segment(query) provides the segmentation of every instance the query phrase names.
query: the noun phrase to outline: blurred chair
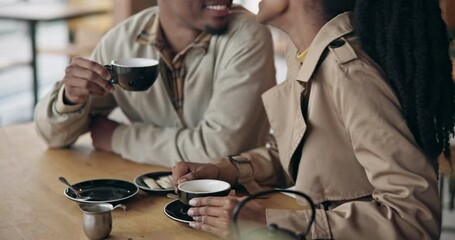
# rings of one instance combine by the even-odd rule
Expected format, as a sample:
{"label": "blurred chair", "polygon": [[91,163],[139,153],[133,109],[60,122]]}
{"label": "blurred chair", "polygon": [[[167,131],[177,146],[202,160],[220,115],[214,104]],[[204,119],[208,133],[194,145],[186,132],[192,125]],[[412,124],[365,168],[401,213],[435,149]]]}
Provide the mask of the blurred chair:
{"label": "blurred chair", "polygon": [[114,24],[117,24],[124,20],[130,16],[143,10],[149,7],[151,7],[157,5],[157,0],[137,1],[114,0],[113,0],[113,8],[112,6],[113,18]]}
{"label": "blurred chair", "polygon": [[48,49],[41,48],[40,52],[55,54],[64,54],[71,58],[75,56],[79,56],[88,57],[104,34],[113,26],[112,11],[112,0],[99,0],[95,1],[89,0],[65,0],[69,6],[80,7],[93,7],[93,8],[106,10],[107,14],[93,16],[69,20],[67,21],[68,31],[68,46],[63,49],[48,48]]}

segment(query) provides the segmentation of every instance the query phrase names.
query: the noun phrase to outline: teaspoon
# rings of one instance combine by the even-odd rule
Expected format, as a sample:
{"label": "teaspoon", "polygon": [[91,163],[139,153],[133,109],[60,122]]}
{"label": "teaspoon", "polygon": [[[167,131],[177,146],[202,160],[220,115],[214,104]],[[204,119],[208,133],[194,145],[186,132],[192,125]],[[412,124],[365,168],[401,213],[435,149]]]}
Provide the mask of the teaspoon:
{"label": "teaspoon", "polygon": [[59,177],[59,181],[69,187],[76,195],[78,199],[81,199],[86,200],[90,198],[88,197],[82,197],[77,189],[76,189],[63,177]]}

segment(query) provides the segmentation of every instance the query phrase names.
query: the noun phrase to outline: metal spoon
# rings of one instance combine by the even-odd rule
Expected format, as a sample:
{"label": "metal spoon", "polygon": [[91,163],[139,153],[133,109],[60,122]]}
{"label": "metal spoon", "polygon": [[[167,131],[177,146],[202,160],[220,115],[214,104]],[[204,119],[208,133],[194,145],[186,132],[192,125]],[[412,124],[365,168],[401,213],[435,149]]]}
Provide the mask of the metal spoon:
{"label": "metal spoon", "polygon": [[79,191],[72,186],[64,177],[59,177],[59,181],[69,187],[76,195],[78,199],[87,200],[91,197],[84,197],[80,195]]}

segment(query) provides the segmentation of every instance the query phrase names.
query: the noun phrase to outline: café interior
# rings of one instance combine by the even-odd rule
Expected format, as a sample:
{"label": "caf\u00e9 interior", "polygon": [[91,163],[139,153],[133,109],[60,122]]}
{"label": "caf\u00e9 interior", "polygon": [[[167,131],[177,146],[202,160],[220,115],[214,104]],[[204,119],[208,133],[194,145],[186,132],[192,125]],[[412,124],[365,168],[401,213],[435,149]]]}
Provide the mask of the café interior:
{"label": "caf\u00e9 interior", "polygon": [[[157,5],[155,0],[0,0],[0,178],[0,190],[2,194],[0,198],[0,239],[85,239],[82,224],[83,214],[75,204],[67,199],[64,194],[65,187],[59,183],[56,176],[72,176],[71,181],[76,182],[94,178],[113,178],[124,179],[132,182],[139,172],[162,172],[170,170],[157,166],[136,166],[117,157],[94,150],[90,142],[90,136],[81,137],[71,151],[49,151],[36,135],[33,129],[33,112],[36,101],[49,92],[55,82],[61,80],[65,74],[64,70],[74,56],[88,57],[102,36],[114,26],[131,16],[145,9]],[[219,239],[212,235],[195,231],[167,218],[162,209],[169,200],[164,195],[149,195],[145,192],[139,192],[139,196],[130,201],[125,214],[118,210],[112,211],[113,229],[109,239]],[[443,212],[441,240],[455,240],[455,210],[454,206],[455,186],[455,175],[450,165],[441,156],[439,186]],[[277,83],[284,82],[286,75],[285,54],[288,40],[283,33],[270,26],[273,37]],[[448,50],[453,64],[453,76],[455,82],[455,0],[439,0],[451,44]],[[233,0],[252,12],[257,13],[259,0]],[[270,206],[286,206],[288,196],[271,197]],[[79,169],[77,162],[100,167],[112,165],[109,169],[98,172],[91,168]],[[121,111],[113,111],[112,118],[127,122]],[[76,161],[57,164],[60,158],[76,158]],[[451,139],[452,150],[455,154],[455,139]],[[161,231],[150,230],[152,224]],[[53,173],[46,176],[39,175],[48,172]],[[49,192],[38,192],[36,188]],[[23,158],[11,160],[5,161],[12,158]]]}

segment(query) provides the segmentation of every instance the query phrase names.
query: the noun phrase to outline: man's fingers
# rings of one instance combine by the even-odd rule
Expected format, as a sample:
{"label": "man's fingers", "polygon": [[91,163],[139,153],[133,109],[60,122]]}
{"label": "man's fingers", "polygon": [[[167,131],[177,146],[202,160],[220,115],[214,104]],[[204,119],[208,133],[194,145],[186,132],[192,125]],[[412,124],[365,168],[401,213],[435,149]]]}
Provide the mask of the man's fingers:
{"label": "man's fingers", "polygon": [[95,72],[102,78],[106,80],[108,80],[112,77],[111,76],[108,70],[103,66],[93,61],[80,57],[74,57],[72,60],[72,64],[79,66],[86,69],[89,69]]}
{"label": "man's fingers", "polygon": [[109,92],[113,91],[113,86],[109,81],[111,78],[109,71],[99,64],[95,62],[85,59],[76,56],[73,60],[71,65],[66,68],[66,74],[73,77],[77,78],[81,78],[95,83],[104,89]]}
{"label": "man's fingers", "polygon": [[97,84],[91,81],[88,81],[82,78],[72,77],[74,78],[71,78],[65,79],[65,82],[66,86],[64,87],[71,87],[85,89],[89,90],[91,92],[103,93],[107,93],[107,91],[103,88]]}
{"label": "man's fingers", "polygon": [[90,90],[81,88],[73,87],[66,87],[65,85],[65,94],[73,98],[77,98],[84,97],[89,95],[89,91]]}
{"label": "man's fingers", "polygon": [[104,89],[104,90],[109,92],[113,90],[113,87],[111,83],[105,79],[104,79],[98,75],[98,74],[91,70],[73,66],[70,66],[66,68],[66,76],[65,83],[80,87],[88,87],[90,84],[95,85],[95,84]]}
{"label": "man's fingers", "polygon": [[85,99],[88,95],[97,96],[104,96],[108,93],[107,92],[99,88],[93,88],[93,90],[89,89],[74,87],[65,87],[65,94],[72,99],[78,98]]}

